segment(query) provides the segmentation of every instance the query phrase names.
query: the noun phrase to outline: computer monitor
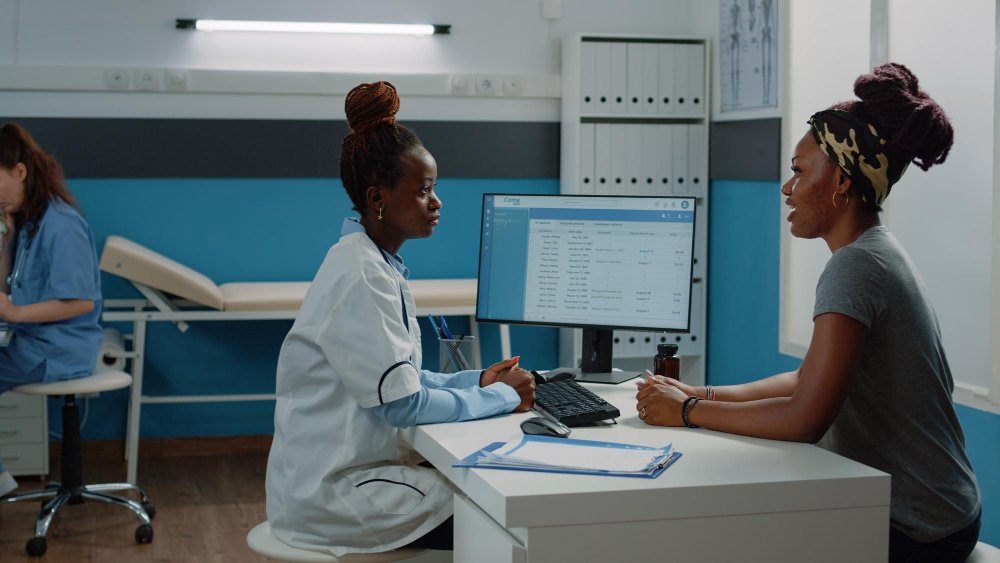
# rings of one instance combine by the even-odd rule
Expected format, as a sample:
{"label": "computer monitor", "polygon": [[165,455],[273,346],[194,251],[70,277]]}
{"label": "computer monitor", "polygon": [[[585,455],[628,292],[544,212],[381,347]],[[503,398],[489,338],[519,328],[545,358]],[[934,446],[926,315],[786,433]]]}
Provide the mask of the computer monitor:
{"label": "computer monitor", "polygon": [[547,195],[483,194],[476,321],[583,328],[582,364],[576,371],[578,381],[616,383],[635,377],[635,373],[612,372],[612,341],[614,329],[671,332],[689,332],[695,220],[695,197],[673,196]]}

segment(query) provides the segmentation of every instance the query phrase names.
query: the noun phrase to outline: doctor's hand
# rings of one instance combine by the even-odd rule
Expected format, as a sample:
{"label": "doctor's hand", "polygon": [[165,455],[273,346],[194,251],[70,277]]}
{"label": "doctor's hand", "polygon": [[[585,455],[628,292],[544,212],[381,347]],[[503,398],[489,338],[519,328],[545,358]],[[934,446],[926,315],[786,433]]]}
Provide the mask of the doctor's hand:
{"label": "doctor's hand", "polygon": [[514,356],[516,357],[498,362],[490,366],[483,371],[480,378],[480,387],[486,387],[496,382],[500,373],[517,365],[519,356]]}
{"label": "doctor's hand", "polygon": [[521,398],[521,402],[512,412],[523,412],[529,410],[533,405],[535,397],[535,383],[534,376],[529,372],[518,367],[514,367],[503,371],[498,375],[496,382],[506,384],[513,388]]}
{"label": "doctor's hand", "polygon": [[689,397],[676,386],[669,383],[656,382],[647,385],[640,389],[636,396],[637,402],[636,409],[639,414],[639,418],[647,424],[662,426],[683,426],[681,411],[684,400]]}

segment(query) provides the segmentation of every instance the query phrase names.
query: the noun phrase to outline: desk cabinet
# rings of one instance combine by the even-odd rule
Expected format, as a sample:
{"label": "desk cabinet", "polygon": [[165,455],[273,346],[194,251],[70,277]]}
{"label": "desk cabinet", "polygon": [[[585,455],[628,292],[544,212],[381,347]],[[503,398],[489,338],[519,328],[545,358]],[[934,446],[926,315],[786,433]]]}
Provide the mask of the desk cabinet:
{"label": "desk cabinet", "polygon": [[0,457],[6,469],[14,475],[47,475],[49,471],[47,432],[47,405],[45,396],[22,395],[15,393],[6,393],[0,396]]}
{"label": "desk cabinet", "polygon": [[617,424],[573,428],[574,438],[636,444],[658,447],[671,442],[684,456],[656,479],[461,468],[452,465],[491,442],[503,441],[520,433],[519,423],[533,413],[522,413],[458,423],[422,425],[401,430],[401,438],[443,473],[455,488],[455,563],[542,563],[566,561],[652,563],[699,563],[709,561],[842,563],[884,563],[888,556],[890,476],[812,445],[750,438],[699,429],[650,427],[637,418],[634,384],[618,385],[584,384],[623,412]]}

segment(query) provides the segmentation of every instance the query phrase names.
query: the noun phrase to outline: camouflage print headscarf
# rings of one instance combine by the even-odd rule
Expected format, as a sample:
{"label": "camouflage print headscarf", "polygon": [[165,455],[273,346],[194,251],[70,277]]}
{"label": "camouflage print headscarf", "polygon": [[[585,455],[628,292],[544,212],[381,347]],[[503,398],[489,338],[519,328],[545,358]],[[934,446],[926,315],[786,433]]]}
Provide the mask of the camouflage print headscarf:
{"label": "camouflage print headscarf", "polygon": [[874,126],[843,110],[824,110],[813,115],[809,121],[813,135],[820,147],[828,156],[852,181],[853,185],[859,189],[863,201],[871,203],[878,209],[909,164],[909,160],[891,158],[885,147],[887,141],[879,136]]}

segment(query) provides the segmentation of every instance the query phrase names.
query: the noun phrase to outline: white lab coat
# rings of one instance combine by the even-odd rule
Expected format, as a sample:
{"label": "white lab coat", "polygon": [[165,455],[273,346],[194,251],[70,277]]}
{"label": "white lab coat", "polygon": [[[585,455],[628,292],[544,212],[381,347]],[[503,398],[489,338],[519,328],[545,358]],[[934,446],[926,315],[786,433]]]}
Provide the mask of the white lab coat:
{"label": "white lab coat", "polygon": [[[268,462],[266,484],[268,520],[275,535],[289,545],[341,555],[353,552],[381,552],[403,546],[428,533],[452,514],[453,494],[440,472],[404,463],[409,452],[397,444],[397,431],[371,409],[420,391],[421,344],[413,299],[404,278],[392,267],[365,233],[346,234],[330,249],[309,290],[293,326],[282,345],[278,363],[274,438]],[[405,301],[409,328],[404,324],[401,298]]]}

